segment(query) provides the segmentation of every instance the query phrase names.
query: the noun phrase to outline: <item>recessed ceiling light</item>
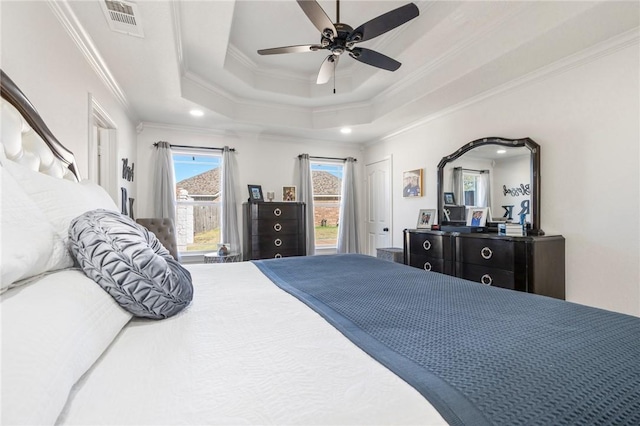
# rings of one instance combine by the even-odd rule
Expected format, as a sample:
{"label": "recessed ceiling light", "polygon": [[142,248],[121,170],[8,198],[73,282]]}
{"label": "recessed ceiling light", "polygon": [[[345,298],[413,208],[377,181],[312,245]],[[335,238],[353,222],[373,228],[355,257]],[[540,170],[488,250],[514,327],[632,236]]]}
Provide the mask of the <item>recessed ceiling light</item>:
{"label": "recessed ceiling light", "polygon": [[340,129],[340,132],[343,134],[350,134],[352,131],[352,129],[348,127],[344,127]]}
{"label": "recessed ceiling light", "polygon": [[498,154],[502,154],[506,153],[506,150],[504,149],[498,149],[497,152]]}
{"label": "recessed ceiling light", "polygon": [[200,117],[204,115],[204,112],[202,110],[196,109],[192,109],[190,112],[191,115],[196,117]]}

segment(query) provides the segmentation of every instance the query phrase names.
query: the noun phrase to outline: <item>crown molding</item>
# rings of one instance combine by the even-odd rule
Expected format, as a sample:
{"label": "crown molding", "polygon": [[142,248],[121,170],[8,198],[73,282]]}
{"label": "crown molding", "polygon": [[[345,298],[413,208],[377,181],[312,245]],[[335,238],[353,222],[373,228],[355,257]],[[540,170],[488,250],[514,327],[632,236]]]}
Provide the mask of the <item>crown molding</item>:
{"label": "crown molding", "polygon": [[71,8],[67,0],[47,0],[48,4],[56,17],[66,31],[75,43],[96,74],[130,115],[133,115],[129,101],[93,42],[93,41],[84,28]]}
{"label": "crown molding", "polygon": [[165,130],[205,135],[223,137],[237,137],[234,132],[228,132],[223,130],[200,127],[180,125],[152,122],[142,122],[138,124],[139,133],[140,133],[147,129]]}
{"label": "crown molding", "polygon": [[640,44],[640,28],[635,28],[576,53],[563,58],[551,64],[529,73],[456,104],[416,121],[382,137],[365,143],[366,146],[371,146],[383,141],[391,139],[437,119],[458,111],[489,98],[537,83],[541,81],[561,74],[612,54],[629,47]]}

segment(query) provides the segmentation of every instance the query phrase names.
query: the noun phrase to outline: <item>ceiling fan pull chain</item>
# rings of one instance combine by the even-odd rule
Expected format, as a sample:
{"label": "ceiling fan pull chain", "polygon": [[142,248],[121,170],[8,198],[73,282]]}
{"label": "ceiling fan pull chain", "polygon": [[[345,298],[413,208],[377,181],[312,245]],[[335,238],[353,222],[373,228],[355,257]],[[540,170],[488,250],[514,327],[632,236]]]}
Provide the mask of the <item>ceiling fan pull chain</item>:
{"label": "ceiling fan pull chain", "polygon": [[336,83],[336,62],[338,61],[334,61],[333,64],[334,68],[333,77],[333,92],[335,95],[336,91],[336,87],[335,89]]}

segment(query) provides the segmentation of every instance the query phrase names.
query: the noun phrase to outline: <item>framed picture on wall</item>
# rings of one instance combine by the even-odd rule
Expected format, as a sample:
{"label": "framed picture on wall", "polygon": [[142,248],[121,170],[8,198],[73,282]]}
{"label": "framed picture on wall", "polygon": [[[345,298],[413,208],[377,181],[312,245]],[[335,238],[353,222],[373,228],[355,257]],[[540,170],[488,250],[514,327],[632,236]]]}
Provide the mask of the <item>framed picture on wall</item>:
{"label": "framed picture on wall", "polygon": [[297,194],[296,190],[296,186],[283,186],[283,201],[288,202],[295,202]]}
{"label": "framed picture on wall", "polygon": [[262,190],[261,185],[253,185],[249,184],[248,186],[249,196],[249,203],[263,202],[264,200],[263,194]]}
{"label": "framed picture on wall", "polygon": [[455,205],[455,194],[452,192],[445,192],[444,195],[444,201],[445,205]]}
{"label": "framed picture on wall", "polygon": [[467,210],[467,220],[466,225],[476,227],[484,227],[486,223],[488,212],[488,208],[482,208],[472,207]]}
{"label": "framed picture on wall", "polygon": [[431,228],[435,221],[436,213],[436,209],[420,209],[416,228]]}
{"label": "framed picture on wall", "polygon": [[416,170],[405,171],[403,174],[403,197],[420,197],[423,195],[422,186],[422,169],[414,169]]}

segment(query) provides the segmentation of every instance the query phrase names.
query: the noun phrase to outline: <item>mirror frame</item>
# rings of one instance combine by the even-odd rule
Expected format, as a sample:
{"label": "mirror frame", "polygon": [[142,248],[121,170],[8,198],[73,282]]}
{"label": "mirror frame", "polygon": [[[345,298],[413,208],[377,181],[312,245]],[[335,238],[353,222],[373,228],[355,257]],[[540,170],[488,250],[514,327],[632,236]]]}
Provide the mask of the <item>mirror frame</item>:
{"label": "mirror frame", "polygon": [[487,137],[472,141],[466,144],[453,153],[442,158],[438,165],[437,185],[438,201],[438,223],[443,225],[444,219],[443,211],[444,201],[444,187],[443,183],[444,175],[444,169],[447,164],[456,160],[467,152],[479,146],[492,145],[499,145],[507,147],[525,147],[529,149],[531,153],[530,169],[531,179],[531,203],[530,207],[531,211],[531,229],[527,231],[529,235],[544,235],[544,233],[540,228],[540,146],[530,138],[511,139],[496,137]]}

